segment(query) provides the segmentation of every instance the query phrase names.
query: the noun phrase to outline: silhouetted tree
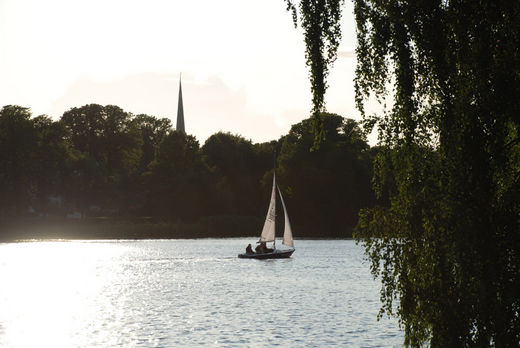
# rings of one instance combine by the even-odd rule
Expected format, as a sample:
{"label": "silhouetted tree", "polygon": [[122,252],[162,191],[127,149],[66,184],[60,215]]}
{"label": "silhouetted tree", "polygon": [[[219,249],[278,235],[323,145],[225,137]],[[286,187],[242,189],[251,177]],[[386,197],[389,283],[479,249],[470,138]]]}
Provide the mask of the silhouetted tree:
{"label": "silhouetted tree", "polygon": [[[67,213],[80,211],[84,217],[145,216],[164,221],[184,221],[224,235],[247,235],[256,234],[265,215],[270,191],[275,152],[279,154],[280,178],[287,183],[282,186],[294,204],[294,214],[307,229],[302,229],[300,234],[320,232],[319,236],[340,235],[355,218],[353,211],[359,208],[366,196],[362,182],[368,178],[366,143],[355,122],[333,115],[323,115],[327,139],[316,153],[309,153],[308,149],[314,140],[309,121],[294,126],[290,134],[270,142],[255,144],[241,136],[220,132],[209,137],[201,149],[195,137],[172,131],[169,120],[146,115],[133,116],[117,106],[91,104],[66,111],[58,122],[44,115],[32,119],[29,109],[17,106],[5,106],[0,113],[0,193],[4,199],[0,201],[0,217],[25,215],[33,207],[32,216],[63,216]],[[346,173],[352,175],[359,185],[355,187],[339,178]],[[339,208],[335,203],[342,201],[345,194],[349,196],[347,209]],[[314,218],[304,216],[310,209],[315,209]],[[316,203],[322,199],[329,202],[325,205]],[[334,214],[340,214],[343,218],[337,220]]]}
{"label": "silhouetted tree", "polygon": [[37,138],[31,119],[30,121],[31,113],[28,108],[12,105],[6,105],[0,111],[0,198],[0,215],[17,215],[26,213],[31,201],[31,189],[34,172],[34,163]]}
{"label": "silhouetted tree", "polygon": [[[405,345],[412,346],[456,347],[463,346],[517,346],[520,341],[520,188],[520,97],[520,57],[517,50],[520,45],[520,3],[516,1],[432,1],[410,2],[354,0],[358,43],[356,51],[358,60],[355,83],[358,107],[364,115],[363,102],[374,96],[380,100],[390,99],[391,108],[381,115],[365,116],[365,125],[378,128],[381,147],[375,163],[375,188],[378,195],[388,197],[389,207],[382,206],[361,212],[357,235],[364,243],[373,274],[382,278],[381,299],[383,303],[382,313],[397,314],[405,330]],[[307,51],[315,52],[312,48],[337,47],[338,31],[328,29],[338,27],[341,1],[301,0],[300,5],[306,32]],[[313,77],[326,73],[324,58],[307,53]],[[314,100],[322,100],[324,90],[313,89]],[[315,24],[309,32],[305,21],[308,17]]]}
{"label": "silhouetted tree", "polygon": [[142,144],[142,148],[141,150],[142,154],[139,166],[139,172],[145,172],[148,166],[155,158],[155,153],[159,145],[166,135],[173,130],[170,119],[165,118],[159,119],[155,117],[144,114],[139,114],[132,119],[132,125],[141,132]]}
{"label": "silhouetted tree", "polygon": [[217,206],[217,210],[221,213],[245,215],[255,215],[260,194],[260,180],[266,169],[264,167],[262,171],[256,171],[255,163],[257,159],[252,142],[240,136],[227,133],[219,132],[209,137],[202,148],[202,152],[206,162],[214,171],[216,179],[216,185],[219,196],[219,201],[223,203]]}
{"label": "silhouetted tree", "polygon": [[[32,119],[33,125],[37,138],[37,142],[33,161],[34,175],[34,208],[41,214],[47,215],[50,208],[55,208],[54,213],[60,215],[65,214],[65,203],[64,198],[65,188],[70,177],[71,162],[72,158],[70,144],[67,140],[67,131],[62,123],[54,121],[46,115],[42,115]],[[57,207],[53,207],[49,199],[50,195],[55,195],[61,202]]]}
{"label": "silhouetted tree", "polygon": [[73,148],[77,152],[73,175],[75,179],[75,196],[78,207],[85,213],[91,205],[101,205],[107,212],[118,213],[127,211],[130,201],[129,194],[133,189],[132,183],[136,180],[138,167],[141,157],[142,140],[139,131],[131,121],[132,115],[115,106],[109,105],[105,106],[90,104],[79,108],[73,108],[63,114],[61,121],[69,131]]}
{"label": "silhouetted tree", "polygon": [[212,205],[211,184],[211,178],[209,169],[203,161],[198,142],[193,136],[184,134],[183,132],[173,131],[166,136],[159,146],[157,153],[156,160],[151,163],[148,178],[148,182],[151,189],[150,203],[153,207],[153,210],[162,216],[174,220],[193,221],[200,217],[208,214]]}
{"label": "silhouetted tree", "polygon": [[329,68],[335,60],[337,56],[337,51],[341,38],[341,29],[340,25],[341,13],[341,6],[345,0],[300,0],[297,5],[293,0],[284,0],[287,4],[287,10],[292,11],[293,21],[296,27],[298,20],[298,14],[304,34],[306,49],[305,53],[306,63],[309,68],[309,78],[311,86],[312,100],[311,122],[315,138],[314,147],[319,147],[321,141],[324,135],[320,114],[324,111],[325,107],[324,95],[328,86],[326,81],[329,72]]}
{"label": "silhouetted tree", "polygon": [[307,119],[291,127],[291,131],[284,139],[279,159],[279,174],[281,186],[286,193],[286,199],[291,208],[292,223],[298,228],[301,235],[324,237],[325,236],[350,237],[356,223],[359,209],[373,205],[373,198],[370,188],[371,168],[372,160],[365,137],[355,121],[333,114],[320,114],[324,135],[324,139],[317,150],[309,151],[314,141],[314,134],[311,120]]}

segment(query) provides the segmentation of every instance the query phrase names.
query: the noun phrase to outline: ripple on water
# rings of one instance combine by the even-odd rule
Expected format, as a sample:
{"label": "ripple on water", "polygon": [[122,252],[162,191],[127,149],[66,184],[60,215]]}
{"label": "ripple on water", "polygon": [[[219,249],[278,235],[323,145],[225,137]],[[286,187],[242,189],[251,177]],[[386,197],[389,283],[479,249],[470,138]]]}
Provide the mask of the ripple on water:
{"label": "ripple on water", "polygon": [[[52,347],[127,346],[153,347],[174,346],[224,346],[228,347],[263,346],[356,346],[379,347],[400,346],[404,336],[397,326],[397,321],[388,319],[376,320],[379,307],[379,284],[372,279],[367,265],[363,263],[362,249],[350,241],[297,241],[297,251],[290,260],[241,260],[235,257],[250,241],[243,239],[222,240],[177,240],[120,242],[74,242],[7,244],[0,245],[0,274],[3,280],[0,292],[0,345],[36,347],[52,343]],[[38,304],[52,300],[56,316],[44,306]],[[29,318],[48,318],[47,336],[43,335],[47,325]],[[63,321],[67,329],[57,330],[52,328]],[[23,291],[24,287],[42,290],[36,293]],[[39,330],[32,330],[39,325],[44,327]],[[27,305],[27,296],[33,297]],[[32,339],[27,332],[34,332]]]}

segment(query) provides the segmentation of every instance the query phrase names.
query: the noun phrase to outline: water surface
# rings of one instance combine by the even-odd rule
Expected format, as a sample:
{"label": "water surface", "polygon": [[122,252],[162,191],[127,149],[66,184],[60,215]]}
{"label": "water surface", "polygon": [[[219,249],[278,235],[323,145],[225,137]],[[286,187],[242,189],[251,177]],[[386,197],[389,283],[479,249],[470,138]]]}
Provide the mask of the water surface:
{"label": "water surface", "polygon": [[296,251],[289,260],[248,260],[235,257],[254,239],[164,240],[132,241],[76,241],[9,243],[0,244],[0,347],[62,347],[125,346],[160,347],[183,346],[280,346],[287,347],[310,346],[342,346],[387,347],[400,346],[404,338],[395,319],[376,319],[379,308],[379,283],[371,277],[360,246],[349,240],[296,241]]}

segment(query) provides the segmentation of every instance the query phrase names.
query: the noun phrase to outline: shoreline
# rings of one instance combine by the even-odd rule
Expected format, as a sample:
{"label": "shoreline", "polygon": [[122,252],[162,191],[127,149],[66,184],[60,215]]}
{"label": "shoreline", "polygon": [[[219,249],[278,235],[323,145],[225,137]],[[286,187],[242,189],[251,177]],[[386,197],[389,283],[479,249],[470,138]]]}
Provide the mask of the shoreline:
{"label": "shoreline", "polygon": [[[169,241],[180,240],[178,241],[187,240],[208,240],[231,239],[257,239],[259,236],[248,236],[244,237],[211,237],[189,238],[153,238],[131,239],[75,239],[71,238],[49,239],[33,239],[11,240],[0,240],[0,244],[15,243],[25,243],[48,242],[116,242],[121,242],[144,241]],[[355,241],[355,238],[296,238],[295,241],[336,241],[351,240]]]}
{"label": "shoreline", "polygon": [[[0,219],[0,242],[55,241],[62,241],[83,240],[87,241],[98,240],[131,240],[212,239],[235,238],[248,238],[257,239],[262,227],[263,220],[255,217],[239,216],[211,216],[192,222],[186,223],[181,221],[175,222],[158,221],[147,218],[89,218],[78,220],[62,218],[37,218],[15,219]],[[353,239],[350,233],[306,233],[296,227],[296,240],[330,240]],[[280,231],[284,228],[280,227]]]}

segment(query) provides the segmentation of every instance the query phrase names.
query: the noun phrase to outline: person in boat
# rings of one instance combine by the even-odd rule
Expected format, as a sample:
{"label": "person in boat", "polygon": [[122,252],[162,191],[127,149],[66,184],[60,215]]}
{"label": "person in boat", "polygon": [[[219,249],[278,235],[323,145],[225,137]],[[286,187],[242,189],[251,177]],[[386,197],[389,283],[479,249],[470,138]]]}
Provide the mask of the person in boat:
{"label": "person in boat", "polygon": [[246,247],[246,253],[248,254],[252,254],[253,252],[251,244],[247,244],[249,245]]}
{"label": "person in boat", "polygon": [[256,246],[255,251],[257,253],[264,253],[266,249],[266,244],[265,242],[261,242]]}
{"label": "person in boat", "polygon": [[272,252],[275,250],[273,249],[267,248],[266,243],[267,242],[260,242],[260,243],[255,249],[256,252],[259,253],[267,253]]}

